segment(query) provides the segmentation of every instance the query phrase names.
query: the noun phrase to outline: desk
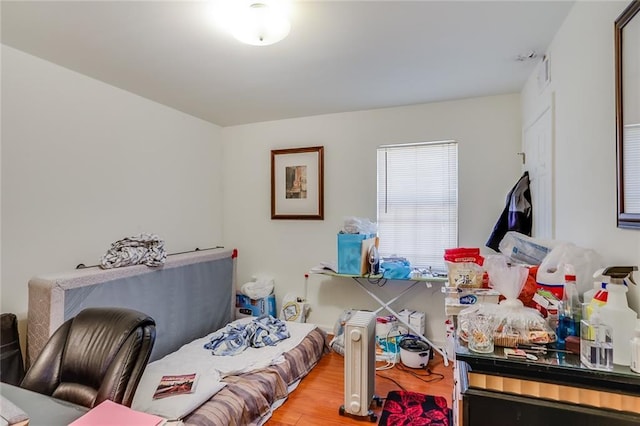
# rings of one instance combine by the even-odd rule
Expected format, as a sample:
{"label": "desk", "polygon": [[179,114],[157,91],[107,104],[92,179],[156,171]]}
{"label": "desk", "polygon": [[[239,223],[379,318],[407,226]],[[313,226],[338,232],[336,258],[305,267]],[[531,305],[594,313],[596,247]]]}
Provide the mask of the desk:
{"label": "desk", "polygon": [[[381,306],[373,313],[377,314],[383,310],[387,311],[393,315],[410,330],[414,334],[426,342],[437,352],[443,357],[445,367],[449,365],[449,361],[446,353],[443,349],[438,347],[411,325],[404,321],[400,316],[390,305],[412,289],[417,285],[423,283],[429,287],[434,283],[444,283],[448,282],[448,277],[423,277],[412,279],[386,279],[381,276],[371,276],[369,277],[357,275],[340,274],[326,271],[320,274],[337,277],[351,278],[371,297]],[[365,285],[369,279],[374,280],[403,281],[410,283],[402,292],[393,298],[387,301],[382,300]]]}
{"label": "desk", "polygon": [[591,370],[582,365],[578,355],[550,352],[546,355],[538,355],[537,361],[508,359],[504,355],[503,348],[497,347],[492,354],[471,353],[464,343],[458,341],[456,349],[456,368],[464,384],[459,391],[461,395],[454,395],[455,401],[462,397],[461,424],[477,426],[489,425],[496,426],[509,426],[517,424],[523,426],[546,426],[587,425],[628,426],[640,424],[640,374],[635,374],[627,367],[615,365],[613,371],[607,372]]}
{"label": "desk", "polygon": [[26,413],[29,417],[29,426],[65,426],[78,418],[87,412],[88,408],[54,398],[15,386],[4,383],[0,383],[0,394],[12,402]]}

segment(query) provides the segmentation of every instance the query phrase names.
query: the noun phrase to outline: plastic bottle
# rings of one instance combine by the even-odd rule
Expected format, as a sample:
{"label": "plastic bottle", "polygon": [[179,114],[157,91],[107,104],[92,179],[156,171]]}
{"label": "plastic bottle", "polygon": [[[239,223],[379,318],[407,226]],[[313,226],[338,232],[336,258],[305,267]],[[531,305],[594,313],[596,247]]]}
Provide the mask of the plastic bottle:
{"label": "plastic bottle", "polygon": [[559,314],[557,334],[557,347],[560,349],[565,349],[565,339],[569,336],[580,336],[581,307],[578,294],[575,271],[572,265],[565,265],[565,270],[563,296]]}
{"label": "plastic bottle", "polygon": [[595,294],[587,304],[585,314],[588,320],[591,316],[593,311],[598,308],[603,307],[607,303],[608,297],[608,292],[606,288],[606,284],[604,281],[601,285],[601,289],[595,293]]}
{"label": "plastic bottle", "polygon": [[547,318],[546,320],[548,325],[550,329],[556,331],[558,327],[559,319],[559,315],[558,308],[553,308],[549,307],[548,309],[547,307]]}
{"label": "plastic bottle", "polygon": [[628,289],[624,284],[625,277],[634,284],[631,273],[638,270],[637,266],[616,266],[607,268],[602,274],[611,277],[610,283],[607,286],[608,294],[607,303],[599,310],[602,323],[607,325],[612,328],[613,348],[613,362],[618,365],[629,366],[631,361],[631,341],[634,335],[634,331],[637,320],[637,316],[636,312],[629,308],[626,295]]}
{"label": "plastic bottle", "polygon": [[596,271],[593,275],[594,280],[592,289],[584,292],[583,295],[583,302],[588,304],[598,292],[602,289],[606,289],[605,277],[601,275],[605,268],[603,268]]}
{"label": "plastic bottle", "polygon": [[640,373],[640,323],[638,321],[634,332],[634,336],[631,342],[631,361],[630,366],[631,370],[637,373]]}
{"label": "plastic bottle", "polygon": [[590,303],[593,298],[594,295],[600,290],[602,283],[595,281],[593,283],[594,288],[584,292],[583,297],[584,304],[585,303]]}

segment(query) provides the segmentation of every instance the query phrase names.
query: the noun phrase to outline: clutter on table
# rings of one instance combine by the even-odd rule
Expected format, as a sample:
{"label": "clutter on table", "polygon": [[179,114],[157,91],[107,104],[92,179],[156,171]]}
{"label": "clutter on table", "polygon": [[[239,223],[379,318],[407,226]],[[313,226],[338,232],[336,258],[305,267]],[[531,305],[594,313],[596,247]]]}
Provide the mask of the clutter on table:
{"label": "clutter on table", "polygon": [[[477,248],[455,248],[446,250],[444,257],[449,268],[449,284],[442,289],[445,294],[445,312],[451,316],[445,324],[450,330],[455,323],[456,334],[473,351],[482,352],[494,351],[496,347],[519,349],[530,355],[553,352],[579,355],[582,364],[587,368],[606,371],[614,370],[614,366],[629,366],[631,370],[640,373],[640,321],[636,312],[629,307],[626,294],[630,285],[634,285],[633,272],[638,270],[637,266],[615,266],[605,267],[601,255],[594,250],[580,247],[568,242],[539,240],[516,232],[508,232],[499,246],[502,254],[482,256]],[[531,359],[520,352],[509,350],[509,358]],[[500,294],[498,302],[482,292],[487,290],[496,291]],[[467,302],[467,307],[458,307]]]}

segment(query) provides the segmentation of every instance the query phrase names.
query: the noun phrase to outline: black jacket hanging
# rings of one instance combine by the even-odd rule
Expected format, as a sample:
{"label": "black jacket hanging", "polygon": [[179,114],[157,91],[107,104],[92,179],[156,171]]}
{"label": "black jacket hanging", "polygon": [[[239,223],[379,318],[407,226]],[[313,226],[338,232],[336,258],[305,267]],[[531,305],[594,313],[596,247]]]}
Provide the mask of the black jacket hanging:
{"label": "black jacket hanging", "polygon": [[506,205],[495,226],[485,246],[499,252],[499,243],[508,231],[515,231],[531,237],[532,223],[532,202],[531,198],[529,174],[526,170],[522,176],[506,197]]}

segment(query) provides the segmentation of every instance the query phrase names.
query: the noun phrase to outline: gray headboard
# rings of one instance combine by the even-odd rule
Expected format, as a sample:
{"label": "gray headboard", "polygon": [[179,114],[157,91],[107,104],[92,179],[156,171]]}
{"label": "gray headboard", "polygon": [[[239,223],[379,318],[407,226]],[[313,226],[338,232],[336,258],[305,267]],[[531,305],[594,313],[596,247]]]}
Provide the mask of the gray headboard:
{"label": "gray headboard", "polygon": [[155,268],[139,265],[105,270],[95,267],[81,269],[59,274],[36,276],[29,281],[27,358],[29,363],[36,358],[51,335],[63,322],[79,313],[83,308],[114,306],[132,308],[150,315],[156,322],[157,337],[151,356],[152,361],[176,350],[184,344],[218,329],[233,319],[235,299],[235,277],[236,251],[227,249],[209,249],[168,256],[164,266]]}

